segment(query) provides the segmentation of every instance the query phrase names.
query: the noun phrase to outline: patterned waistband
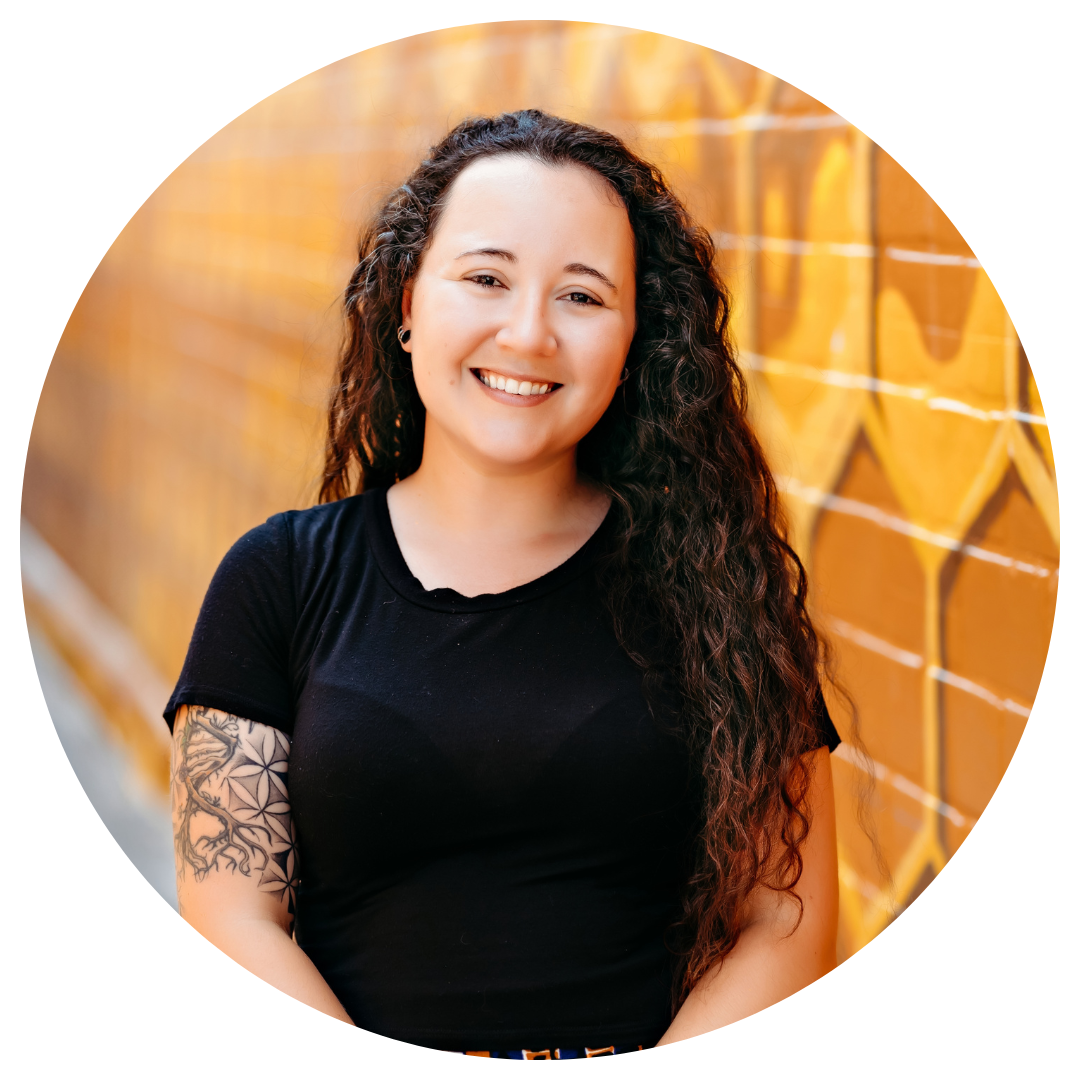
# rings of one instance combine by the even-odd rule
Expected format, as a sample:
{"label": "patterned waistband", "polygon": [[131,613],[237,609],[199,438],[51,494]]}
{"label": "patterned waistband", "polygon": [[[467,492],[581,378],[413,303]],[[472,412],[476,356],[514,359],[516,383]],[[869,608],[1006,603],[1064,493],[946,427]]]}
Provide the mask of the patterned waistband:
{"label": "patterned waistband", "polygon": [[642,1045],[631,1045],[611,1046],[596,1048],[562,1048],[535,1050],[462,1051],[467,1056],[526,1060],[548,1060],[588,1058],[639,1051],[646,1048]]}

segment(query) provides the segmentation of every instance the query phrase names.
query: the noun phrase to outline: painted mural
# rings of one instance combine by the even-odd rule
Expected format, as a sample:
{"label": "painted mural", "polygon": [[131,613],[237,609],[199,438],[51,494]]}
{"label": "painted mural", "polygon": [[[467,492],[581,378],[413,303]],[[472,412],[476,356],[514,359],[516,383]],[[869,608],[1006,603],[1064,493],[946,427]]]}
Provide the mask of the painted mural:
{"label": "painted mural", "polygon": [[[203,145],[152,194],[105,256],[73,314],[50,370],[33,432],[24,493],[24,516],[127,633],[166,689],[178,673],[200,601],[217,561],[238,536],[276,511],[313,503],[320,464],[324,404],[339,334],[339,298],[351,269],[357,224],[450,126],[467,115],[534,106],[613,130],[658,164],[717,242],[721,266],[736,298],[735,336],[752,391],[754,416],[785,498],[794,541],[810,572],[815,617],[833,645],[836,675],[854,701],[867,756],[842,748],[836,756],[842,888],[842,957],[864,945],[916,896],[956,851],[991,797],[1024,730],[1048,649],[1057,585],[1058,515],[1051,445],[1034,378],[1009,317],[977,258],[928,195],[888,154],[828,108],[770,74],[696,45],[647,33],[591,24],[517,22],[467,27],[415,37],[351,57],[302,79],[257,105]],[[162,776],[161,745],[139,734],[120,678],[102,679],[86,657],[73,661],[139,751],[147,775]],[[874,778],[867,805],[881,859],[857,821],[855,795]],[[852,721],[842,699],[832,707],[842,733]]]}

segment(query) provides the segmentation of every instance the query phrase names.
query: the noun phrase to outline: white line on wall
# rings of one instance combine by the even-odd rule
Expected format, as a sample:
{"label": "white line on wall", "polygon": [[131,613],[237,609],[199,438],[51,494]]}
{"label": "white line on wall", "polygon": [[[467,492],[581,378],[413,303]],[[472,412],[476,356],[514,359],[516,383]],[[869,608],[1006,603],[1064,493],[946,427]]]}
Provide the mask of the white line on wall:
{"label": "white line on wall", "polygon": [[976,819],[965,815],[955,808],[927,792],[908,778],[877,761],[867,756],[857,754],[848,744],[841,742],[834,754],[848,764],[872,776],[876,781],[886,783],[910,798],[933,810],[959,827],[972,827]]}
{"label": "white line on wall", "polygon": [[760,113],[728,118],[709,118],[703,117],[672,121],[644,121],[635,125],[635,131],[639,136],[647,138],[672,138],[703,135],[710,136],[729,137],[743,132],[779,130],[784,131],[808,131],[847,128],[851,126],[844,118],[834,113],[803,115],[786,115],[767,113]]}
{"label": "white line on wall", "polygon": [[828,617],[827,622],[838,634],[868,650],[873,651],[909,668],[918,669],[923,668],[924,660],[922,656],[894,645],[839,618]]}
{"label": "white line on wall", "polygon": [[1010,698],[1001,698],[975,682],[938,667],[931,667],[928,672],[933,678],[945,684],[979,698],[994,707],[1002,711],[1008,711],[1025,718],[1030,717],[1030,708],[1018,703]]}
{"label": "white line on wall", "polygon": [[878,526],[976,559],[1040,578],[1057,576],[1058,570],[1020,560],[963,542],[953,537],[924,528],[875,506],[814,488],[790,477],[776,476],[777,485],[782,491],[809,504],[839,513],[867,520]]}
{"label": "white line on wall", "polygon": [[871,245],[822,241],[811,241],[761,236],[748,236],[720,231],[713,234],[713,238],[719,248],[726,250],[734,249],[739,250],[747,249],[772,253],[803,256],[808,255],[831,255],[852,258],[873,258],[877,253],[877,249]]}
{"label": "white line on wall", "polygon": [[[925,661],[921,655],[901,648],[839,618],[827,616],[825,620],[828,626],[842,637],[863,648],[883,656],[906,667],[917,670],[923,668]],[[931,666],[927,672],[931,678],[976,697],[1001,711],[1007,711],[1026,718],[1030,715],[1030,708],[1019,703],[1010,698],[1002,698],[971,680],[936,666]]]}
{"label": "white line on wall", "polygon": [[741,352],[739,359],[751,370],[782,377],[798,378],[850,390],[863,390],[885,395],[904,398],[923,403],[933,411],[947,411],[983,422],[1001,422],[1012,419],[1029,425],[1048,426],[1045,417],[1018,410],[983,410],[964,402],[936,395],[928,388],[901,384],[858,373],[826,368],[769,357],[753,352]]}
{"label": "white line on wall", "polygon": [[814,241],[717,231],[712,234],[714,242],[721,250],[746,250],[799,256],[826,255],[848,258],[874,258],[878,256],[898,262],[947,267],[981,268],[981,263],[974,257],[951,253],[902,248],[891,245],[882,250],[873,245],[824,241]]}
{"label": "white line on wall", "polygon": [[888,246],[884,252],[884,257],[896,261],[942,266],[976,268],[982,266],[977,259],[961,255],[904,249]]}

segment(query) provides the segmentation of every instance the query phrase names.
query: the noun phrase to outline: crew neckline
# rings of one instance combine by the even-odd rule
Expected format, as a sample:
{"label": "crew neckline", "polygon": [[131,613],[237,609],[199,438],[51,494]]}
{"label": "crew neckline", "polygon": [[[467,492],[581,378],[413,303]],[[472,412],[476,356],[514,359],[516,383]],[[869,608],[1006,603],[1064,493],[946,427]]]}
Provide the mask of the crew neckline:
{"label": "crew neckline", "polygon": [[499,593],[486,593],[471,597],[465,596],[450,588],[426,589],[412,573],[402,553],[392,526],[386,497],[387,488],[378,488],[362,493],[368,511],[365,515],[370,547],[379,568],[391,588],[408,601],[431,610],[457,613],[487,611],[514,606],[531,601],[547,594],[575,579],[593,566],[601,551],[602,537],[611,512],[583,545],[561,564],[537,578]]}

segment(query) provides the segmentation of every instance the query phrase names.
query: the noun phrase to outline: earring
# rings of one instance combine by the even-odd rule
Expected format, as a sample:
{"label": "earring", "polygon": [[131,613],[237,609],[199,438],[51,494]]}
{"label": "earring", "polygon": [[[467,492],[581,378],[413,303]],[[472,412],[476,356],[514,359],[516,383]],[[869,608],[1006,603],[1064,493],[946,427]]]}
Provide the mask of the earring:
{"label": "earring", "polygon": [[630,373],[628,368],[624,367],[623,371],[619,380],[618,385],[622,385],[626,383],[629,378]]}
{"label": "earring", "polygon": [[411,331],[407,329],[402,324],[397,331],[397,337],[401,345],[404,346],[410,339],[411,335]]}

